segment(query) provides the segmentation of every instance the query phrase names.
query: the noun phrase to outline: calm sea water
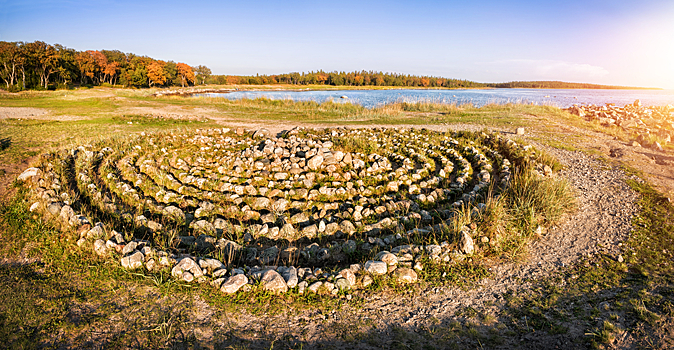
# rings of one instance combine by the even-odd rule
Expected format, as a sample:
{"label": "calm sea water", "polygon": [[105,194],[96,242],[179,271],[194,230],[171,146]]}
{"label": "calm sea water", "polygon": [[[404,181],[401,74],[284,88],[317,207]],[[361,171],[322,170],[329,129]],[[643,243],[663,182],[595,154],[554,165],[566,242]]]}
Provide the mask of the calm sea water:
{"label": "calm sea water", "polygon": [[325,91],[238,91],[226,93],[215,93],[199,94],[194,96],[220,97],[231,99],[253,99],[263,97],[271,99],[289,99],[297,101],[307,101],[311,100],[319,102],[330,100],[337,102],[348,102],[363,105],[366,109],[389,103],[405,101],[410,102],[424,101],[461,104],[471,103],[477,107],[492,103],[502,104],[509,103],[531,103],[541,105],[549,105],[566,108],[574,104],[588,104],[603,105],[607,103],[612,103],[619,106],[632,103],[637,99],[641,100],[643,106],[651,106],[674,105],[674,90],[612,90],[590,89],[490,89],[486,90],[347,90]]}

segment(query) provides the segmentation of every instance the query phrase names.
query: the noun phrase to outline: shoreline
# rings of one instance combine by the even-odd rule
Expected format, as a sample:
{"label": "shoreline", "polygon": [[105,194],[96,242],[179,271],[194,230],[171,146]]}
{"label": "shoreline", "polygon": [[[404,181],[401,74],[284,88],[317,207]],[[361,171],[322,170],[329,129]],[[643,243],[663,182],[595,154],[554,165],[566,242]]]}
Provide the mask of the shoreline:
{"label": "shoreline", "polygon": [[422,87],[372,86],[328,86],[316,85],[305,88],[299,88],[295,86],[287,85],[270,85],[236,85],[211,88],[206,87],[202,89],[198,87],[171,89],[160,90],[151,95],[158,97],[161,96],[186,96],[205,93],[227,93],[239,91],[259,92],[276,91],[301,92],[316,91],[369,91],[392,90],[417,90],[424,91],[437,90],[441,91],[488,90],[578,90],[601,91],[666,91],[669,89],[657,88],[609,88],[603,89],[581,88],[522,88],[518,87],[512,88],[483,87],[469,88]]}

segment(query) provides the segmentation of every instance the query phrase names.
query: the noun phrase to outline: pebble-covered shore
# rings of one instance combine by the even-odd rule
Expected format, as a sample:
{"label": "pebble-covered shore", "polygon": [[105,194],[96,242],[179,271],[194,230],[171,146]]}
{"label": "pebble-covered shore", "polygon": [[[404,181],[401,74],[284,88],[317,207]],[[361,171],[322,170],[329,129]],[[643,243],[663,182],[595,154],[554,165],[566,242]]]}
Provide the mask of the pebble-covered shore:
{"label": "pebble-covered shore", "polygon": [[618,126],[626,131],[637,135],[633,145],[638,146],[651,147],[663,152],[662,143],[669,144],[674,136],[674,107],[668,105],[659,107],[655,106],[647,107],[643,106],[638,99],[633,103],[620,107],[610,103],[603,106],[589,105],[575,105],[567,109],[571,113],[590,121],[597,121],[604,126]]}

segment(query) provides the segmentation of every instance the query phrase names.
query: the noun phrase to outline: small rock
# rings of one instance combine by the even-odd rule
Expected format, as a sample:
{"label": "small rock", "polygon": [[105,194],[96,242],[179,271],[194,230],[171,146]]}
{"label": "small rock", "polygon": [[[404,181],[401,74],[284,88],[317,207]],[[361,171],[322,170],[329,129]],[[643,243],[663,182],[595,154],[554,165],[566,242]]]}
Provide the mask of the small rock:
{"label": "small rock", "polygon": [[299,283],[298,282],[297,288],[298,286],[298,293],[303,295],[308,286],[308,282],[304,281],[303,281]]}
{"label": "small rock", "polygon": [[345,220],[340,223],[339,227],[341,231],[349,235],[353,234],[356,230],[355,227],[351,221]]}
{"label": "small rock", "polygon": [[335,284],[334,284],[330,282],[325,282],[324,281],[323,286],[328,292],[332,293],[335,289]]}
{"label": "small rock", "polygon": [[388,270],[388,266],[385,262],[381,261],[376,261],[370,260],[366,262],[364,267],[366,271],[372,274],[378,275],[382,275],[386,274]]}
{"label": "small rock", "polygon": [[221,291],[226,294],[232,294],[237,292],[240,288],[248,283],[248,278],[243,274],[239,274],[232,276],[223,283],[220,288]]}
{"label": "small rock", "polygon": [[34,212],[38,210],[40,206],[40,202],[36,202],[32,204],[29,209],[30,212]]}
{"label": "small rock", "polygon": [[276,293],[284,293],[288,291],[288,286],[285,281],[283,277],[274,270],[266,270],[262,275],[260,280],[262,285],[264,289]]}
{"label": "small rock", "polygon": [[376,255],[375,259],[384,262],[388,265],[393,266],[391,265],[395,265],[399,262],[396,256],[386,251],[382,251]]}
{"label": "small rock", "polygon": [[189,283],[193,281],[195,278],[193,274],[188,271],[184,271],[180,277],[180,279],[184,281]]}
{"label": "small rock", "polygon": [[474,243],[472,239],[468,233],[467,230],[462,230],[459,245],[460,243],[460,248],[465,254],[470,255],[474,253]]}
{"label": "small rock", "polygon": [[279,267],[277,272],[281,273],[281,274],[289,288],[293,288],[297,285],[299,281],[296,268],[292,266],[288,267]]}
{"label": "small rock", "polygon": [[98,239],[94,242],[93,247],[94,245],[94,250],[99,256],[103,256],[107,254],[107,249],[106,244],[102,239]]}
{"label": "small rock", "polygon": [[190,272],[193,277],[196,278],[203,276],[203,272],[201,268],[193,259],[189,258],[183,258],[173,267],[172,272],[172,276],[176,278],[182,279],[185,271]]}
{"label": "small rock", "polygon": [[351,283],[344,278],[339,278],[335,281],[335,285],[338,290],[343,290],[350,289],[351,287]]}
{"label": "small rock", "polygon": [[308,290],[314,293],[317,293],[318,289],[323,285],[323,282],[317,281],[308,286]]}
{"label": "small rock", "polygon": [[132,241],[125,245],[123,249],[122,250],[122,255],[127,255],[131,253],[137,249],[138,243],[134,241]]}
{"label": "small rock", "polygon": [[356,283],[356,277],[354,273],[349,269],[344,269],[339,272],[339,275],[345,279],[348,282],[349,286],[350,287],[355,285]]}
{"label": "small rock", "polygon": [[141,253],[137,251],[135,253],[121,259],[121,266],[127,269],[136,269],[142,266],[143,260],[144,262],[144,257],[142,253]]}
{"label": "small rock", "polygon": [[370,276],[366,275],[364,277],[363,275],[362,281],[361,283],[364,288],[367,287],[373,283],[373,279]]}
{"label": "small rock", "polygon": [[312,170],[316,170],[320,169],[324,159],[322,155],[319,154],[314,156],[307,161],[307,166]]}
{"label": "small rock", "polygon": [[417,281],[418,277],[416,272],[412,269],[404,267],[400,267],[395,270],[393,274],[396,279],[400,282],[407,283],[414,283]]}
{"label": "small rock", "polygon": [[17,177],[17,180],[23,182],[29,181],[29,180],[34,182],[34,179],[40,176],[42,172],[39,168],[32,167],[27,169],[23,172]]}

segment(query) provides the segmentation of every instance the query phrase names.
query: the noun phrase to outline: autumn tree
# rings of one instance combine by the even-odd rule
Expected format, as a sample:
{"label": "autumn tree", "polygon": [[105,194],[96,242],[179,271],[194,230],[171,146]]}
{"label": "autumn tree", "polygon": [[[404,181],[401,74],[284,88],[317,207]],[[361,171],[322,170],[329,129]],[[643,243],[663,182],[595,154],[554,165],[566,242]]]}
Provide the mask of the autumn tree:
{"label": "autumn tree", "polygon": [[198,65],[195,70],[196,76],[197,79],[201,81],[201,85],[204,85],[206,80],[210,77],[212,73],[210,69],[207,67],[202,65]]}
{"label": "autumn tree", "polygon": [[317,74],[316,75],[316,79],[319,84],[325,84],[325,83],[328,79],[328,75],[322,72],[321,72]]}
{"label": "autumn tree", "polygon": [[164,74],[164,61],[152,61],[147,67],[147,73],[149,85],[151,88],[154,84],[161,85],[166,81]]}
{"label": "autumn tree", "polygon": [[15,84],[16,78],[18,71],[18,66],[22,55],[18,44],[14,42],[6,42],[2,41],[0,44],[0,76],[5,82],[8,89]]}
{"label": "autumn tree", "polygon": [[180,76],[181,80],[181,85],[183,88],[187,82],[188,86],[190,82],[194,84],[195,77],[193,69],[188,65],[184,63],[178,63],[177,65],[178,75]]}
{"label": "autumn tree", "polygon": [[113,80],[117,75],[117,73],[119,68],[119,64],[120,63],[112,61],[114,62],[108,62],[103,69],[104,77],[105,78],[109,77],[109,83],[114,86]]}
{"label": "autumn tree", "polygon": [[40,76],[40,85],[46,89],[48,86],[49,76],[57,70],[57,65],[59,57],[56,49],[52,46],[40,41],[37,41],[32,43],[28,43],[26,46],[28,54],[32,59],[36,73]]}
{"label": "autumn tree", "polygon": [[90,54],[93,59],[94,63],[94,76],[99,84],[105,81],[106,76],[105,71],[109,63],[107,58],[104,54],[99,51],[95,50],[89,50],[85,52]]}
{"label": "autumn tree", "polygon": [[56,72],[61,84],[69,84],[75,77],[77,72],[76,59],[77,51],[58,44],[53,45],[57,51],[59,56],[59,60]]}
{"label": "autumn tree", "polygon": [[84,84],[87,77],[91,79],[92,83],[94,82],[94,75],[96,68],[96,64],[94,59],[89,52],[80,52],[75,56],[76,65],[80,72],[80,84]]}
{"label": "autumn tree", "polygon": [[107,78],[110,84],[113,85],[117,84],[118,80],[121,76],[123,70],[125,70],[128,66],[128,62],[127,55],[122,52],[118,50],[101,50],[101,53],[107,57],[108,63],[104,71],[104,74]]}

